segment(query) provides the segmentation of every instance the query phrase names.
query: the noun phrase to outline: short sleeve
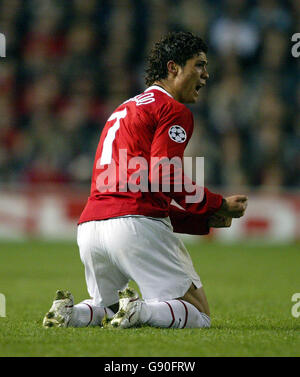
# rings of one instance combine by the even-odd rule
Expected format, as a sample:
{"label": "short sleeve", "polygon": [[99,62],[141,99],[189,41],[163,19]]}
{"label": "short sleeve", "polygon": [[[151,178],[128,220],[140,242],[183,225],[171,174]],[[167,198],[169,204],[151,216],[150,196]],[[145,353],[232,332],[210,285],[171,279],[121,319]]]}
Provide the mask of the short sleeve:
{"label": "short sleeve", "polygon": [[158,114],[158,122],[151,148],[151,157],[166,157],[170,158],[175,157],[183,158],[184,151],[192,135],[193,129],[193,117],[191,111],[183,105],[179,104],[167,103],[160,110]]}

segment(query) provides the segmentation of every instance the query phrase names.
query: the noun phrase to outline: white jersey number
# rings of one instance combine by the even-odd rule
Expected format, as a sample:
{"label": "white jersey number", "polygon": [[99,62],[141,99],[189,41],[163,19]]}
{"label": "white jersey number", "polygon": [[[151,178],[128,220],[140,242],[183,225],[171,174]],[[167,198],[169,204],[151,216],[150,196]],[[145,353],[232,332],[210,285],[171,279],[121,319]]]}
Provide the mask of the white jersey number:
{"label": "white jersey number", "polygon": [[116,133],[120,126],[120,120],[125,118],[127,114],[127,112],[126,107],[124,110],[113,113],[107,121],[111,121],[115,120],[114,124],[112,125],[108,131],[103,143],[103,148],[100,161],[100,165],[109,164],[111,163],[112,155],[112,144],[116,136]]}

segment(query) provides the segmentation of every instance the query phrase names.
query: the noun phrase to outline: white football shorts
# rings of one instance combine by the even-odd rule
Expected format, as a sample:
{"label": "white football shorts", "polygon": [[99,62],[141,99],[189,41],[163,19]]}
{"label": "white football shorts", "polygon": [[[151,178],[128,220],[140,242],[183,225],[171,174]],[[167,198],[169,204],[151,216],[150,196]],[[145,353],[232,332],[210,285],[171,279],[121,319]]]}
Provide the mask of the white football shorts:
{"label": "white football shorts", "polygon": [[193,282],[197,289],[202,286],[200,279],[194,268],[191,258],[182,241],[174,233],[169,218],[157,219],[140,216],[127,216],[83,223],[78,226],[77,240],[81,259],[85,267],[85,274],[88,291],[95,306],[107,307],[118,302],[118,290],[123,290],[131,279],[136,282],[145,301],[160,301],[173,299],[181,297],[186,293]]}

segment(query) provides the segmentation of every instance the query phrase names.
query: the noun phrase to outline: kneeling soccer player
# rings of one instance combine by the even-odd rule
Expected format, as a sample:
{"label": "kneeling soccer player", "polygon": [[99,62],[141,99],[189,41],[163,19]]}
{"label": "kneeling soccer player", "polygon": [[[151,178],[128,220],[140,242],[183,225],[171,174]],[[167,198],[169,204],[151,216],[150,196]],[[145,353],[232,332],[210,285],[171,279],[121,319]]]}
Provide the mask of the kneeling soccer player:
{"label": "kneeling soccer player", "polygon": [[[189,253],[175,233],[207,234],[210,227],[230,227],[231,219],[243,216],[247,205],[247,196],[236,195],[225,198],[204,188],[201,200],[191,203],[186,198],[194,193],[184,187],[180,191],[176,185],[179,177],[185,182],[186,178],[181,168],[170,169],[168,174],[169,190],[163,190],[161,183],[166,177],[162,168],[152,169],[152,161],[178,159],[182,162],[184,151],[193,131],[193,117],[191,111],[183,104],[196,102],[199,92],[209,77],[207,70],[207,48],[202,39],[188,32],[172,32],[156,44],[149,55],[146,76],[147,89],[141,94],[126,101],[117,108],[108,120],[102,132],[96,153],[90,195],[79,220],[77,238],[81,259],[85,267],[86,281],[90,299],[76,305],[70,292],[58,291],[52,306],[43,321],[43,326],[78,327],[102,325],[124,328],[145,324],[157,327],[182,328],[199,328],[210,327],[210,312],[201,281],[194,269]],[[143,300],[127,285],[131,279],[139,285]],[[133,176],[138,164],[140,168],[139,181]],[[152,190],[152,185],[159,177],[159,190]],[[147,184],[142,187],[142,182],[146,172]],[[182,208],[171,204],[172,200]],[[151,169],[145,169],[150,163]],[[113,174],[115,168],[118,174]]]}

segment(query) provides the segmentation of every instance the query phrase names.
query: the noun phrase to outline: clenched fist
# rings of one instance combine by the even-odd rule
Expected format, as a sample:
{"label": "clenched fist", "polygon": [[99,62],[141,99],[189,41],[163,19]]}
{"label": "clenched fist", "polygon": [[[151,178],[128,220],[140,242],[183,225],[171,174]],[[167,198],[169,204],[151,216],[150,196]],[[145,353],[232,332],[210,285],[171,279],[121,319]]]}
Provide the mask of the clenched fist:
{"label": "clenched fist", "polygon": [[227,217],[235,218],[239,218],[243,216],[247,207],[248,200],[247,196],[243,195],[234,195],[224,199],[221,207],[219,211],[216,212],[216,214]]}

